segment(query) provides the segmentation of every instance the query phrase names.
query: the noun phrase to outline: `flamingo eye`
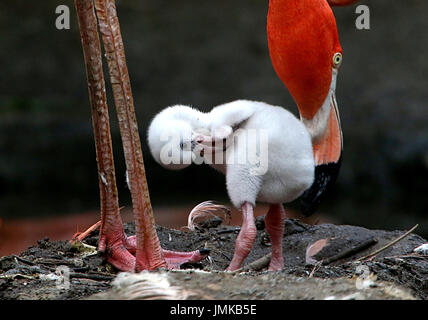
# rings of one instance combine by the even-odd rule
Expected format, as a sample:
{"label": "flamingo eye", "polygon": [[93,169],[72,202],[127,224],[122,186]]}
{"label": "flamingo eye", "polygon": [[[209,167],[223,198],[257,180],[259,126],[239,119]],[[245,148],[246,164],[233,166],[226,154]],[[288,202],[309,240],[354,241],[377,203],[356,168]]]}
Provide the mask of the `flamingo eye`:
{"label": "flamingo eye", "polygon": [[343,57],[341,53],[339,52],[337,52],[333,57],[333,66],[334,68],[338,68],[341,65]]}

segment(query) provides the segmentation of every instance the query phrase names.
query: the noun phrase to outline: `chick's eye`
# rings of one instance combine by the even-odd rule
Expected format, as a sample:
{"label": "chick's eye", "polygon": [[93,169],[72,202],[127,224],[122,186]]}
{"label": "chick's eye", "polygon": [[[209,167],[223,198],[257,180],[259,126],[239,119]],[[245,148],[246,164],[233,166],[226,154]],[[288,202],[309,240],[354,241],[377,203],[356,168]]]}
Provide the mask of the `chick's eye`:
{"label": "chick's eye", "polygon": [[337,68],[341,65],[343,57],[341,53],[339,52],[337,52],[333,57],[333,67]]}
{"label": "chick's eye", "polygon": [[180,149],[183,150],[188,151],[190,146],[190,143],[188,142],[181,142],[180,145]]}

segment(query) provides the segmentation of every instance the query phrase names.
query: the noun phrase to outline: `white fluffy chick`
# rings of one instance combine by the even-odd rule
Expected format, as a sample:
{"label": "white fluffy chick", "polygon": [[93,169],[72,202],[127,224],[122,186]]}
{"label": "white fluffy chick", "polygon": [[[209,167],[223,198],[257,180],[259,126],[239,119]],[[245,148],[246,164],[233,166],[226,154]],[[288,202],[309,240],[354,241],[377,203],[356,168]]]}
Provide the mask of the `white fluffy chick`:
{"label": "white fluffy chick", "polygon": [[283,269],[282,240],[285,212],[282,204],[290,202],[302,195],[313,184],[315,165],[311,138],[303,123],[286,109],[261,102],[239,100],[215,107],[208,114],[187,106],[179,105],[166,108],[155,116],[148,129],[148,141],[151,152],[157,162],[168,169],[182,169],[193,163],[199,164],[205,162],[225,174],[228,194],[234,206],[241,209],[243,214],[243,224],[237,239],[234,256],[227,270],[232,271],[238,269],[251,250],[256,234],[253,211],[256,201],[270,204],[270,208],[266,216],[265,225],[271,240],[272,257],[268,270],[278,270]]}

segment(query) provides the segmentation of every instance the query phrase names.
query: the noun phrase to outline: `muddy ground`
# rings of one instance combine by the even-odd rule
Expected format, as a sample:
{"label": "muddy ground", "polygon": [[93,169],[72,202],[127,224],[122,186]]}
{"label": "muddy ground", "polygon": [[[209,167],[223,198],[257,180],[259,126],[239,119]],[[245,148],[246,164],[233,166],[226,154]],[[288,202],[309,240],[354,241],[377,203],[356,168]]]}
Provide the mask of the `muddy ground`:
{"label": "muddy ground", "polygon": [[[404,231],[391,231],[371,230],[354,226],[338,226],[330,224],[311,226],[303,224],[296,220],[287,220],[283,239],[285,267],[281,272],[269,272],[262,270],[234,274],[222,272],[227,266],[233,254],[235,240],[238,233],[237,227],[216,225],[215,220],[194,232],[175,230],[157,226],[158,232],[162,246],[167,249],[186,251],[207,247],[211,249],[210,258],[198,265],[190,266],[194,270],[162,271],[141,274],[142,278],[132,281],[138,286],[138,291],[126,289],[113,281],[118,272],[97,254],[69,244],[65,241],[42,240],[18,256],[7,256],[0,258],[0,299],[97,299],[162,298],[213,299],[428,299],[428,256],[413,253],[414,249],[427,241],[415,234],[411,234],[403,240],[369,260],[355,261],[403,235]],[[264,223],[262,218],[257,221],[258,233],[255,245],[245,264],[250,263],[269,253],[269,240],[264,229]],[[306,247],[321,239],[330,239],[328,244],[312,258],[325,264],[306,261]],[[70,284],[68,289],[59,276],[61,268],[69,271]],[[148,287],[155,287],[164,280],[175,290],[161,289],[147,292]],[[366,247],[338,260],[338,254],[357,248],[365,243]],[[95,247],[98,240],[96,231],[84,242]],[[133,224],[125,224],[127,235],[134,234]],[[328,263],[330,257],[336,258]]]}

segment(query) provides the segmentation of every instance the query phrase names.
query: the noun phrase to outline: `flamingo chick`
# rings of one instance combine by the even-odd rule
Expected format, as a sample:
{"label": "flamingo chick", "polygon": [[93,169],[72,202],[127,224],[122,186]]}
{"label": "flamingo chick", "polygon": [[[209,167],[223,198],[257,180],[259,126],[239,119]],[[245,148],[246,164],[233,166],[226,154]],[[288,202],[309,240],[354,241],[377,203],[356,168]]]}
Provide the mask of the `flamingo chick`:
{"label": "flamingo chick", "polygon": [[193,163],[207,163],[225,175],[228,194],[233,205],[242,210],[243,218],[242,227],[236,241],[234,256],[227,270],[232,271],[237,270],[250,252],[256,236],[256,230],[253,211],[257,201],[268,203],[270,207],[265,220],[266,228],[271,240],[272,255],[269,270],[278,270],[283,269],[282,240],[285,212],[282,204],[290,202],[302,195],[313,184],[315,167],[311,137],[304,124],[291,113],[281,107],[274,106],[261,102],[240,100],[218,106],[206,114],[187,106],[179,105],[168,107],[155,116],[148,129],[148,141],[151,152],[157,162],[168,169],[182,169]]}

